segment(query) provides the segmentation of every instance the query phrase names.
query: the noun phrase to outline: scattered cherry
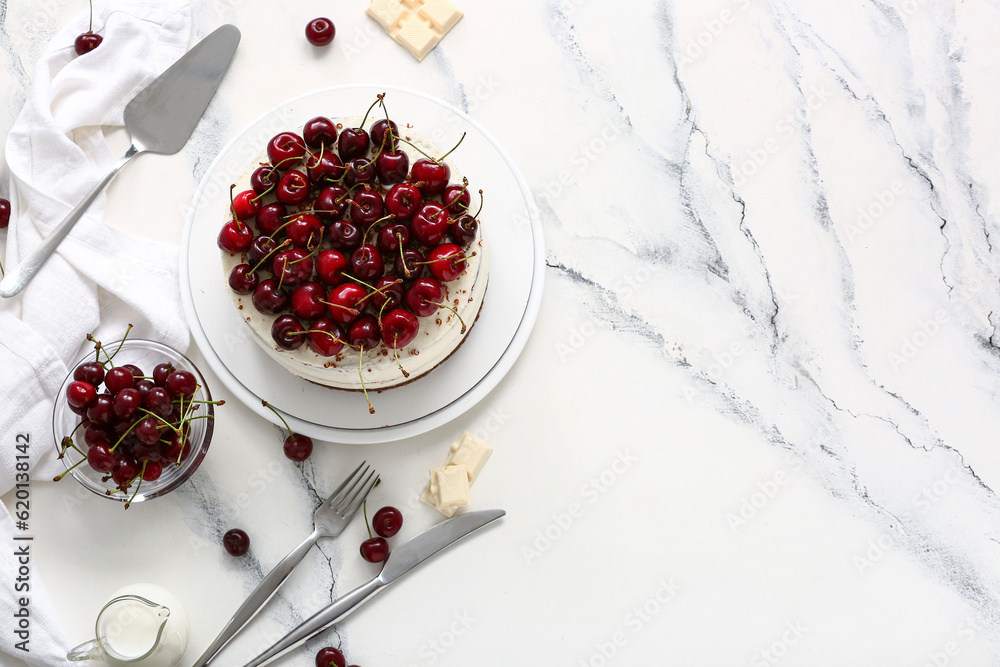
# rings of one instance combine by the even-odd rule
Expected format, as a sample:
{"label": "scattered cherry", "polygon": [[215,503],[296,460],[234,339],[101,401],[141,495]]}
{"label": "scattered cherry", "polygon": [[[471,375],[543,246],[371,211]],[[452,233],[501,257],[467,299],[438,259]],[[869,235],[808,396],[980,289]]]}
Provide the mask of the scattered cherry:
{"label": "scattered cherry", "polygon": [[380,536],[386,538],[393,537],[401,529],[403,521],[402,513],[396,508],[391,506],[385,506],[376,511],[372,518],[373,530]]}
{"label": "scattered cherry", "polygon": [[93,4],[91,0],[90,5],[90,19],[88,31],[76,37],[74,44],[75,51],[78,55],[82,55],[91,51],[98,47],[103,42],[103,37],[93,32]]}
{"label": "scattered cherry", "polygon": [[331,43],[335,35],[335,27],[329,18],[320,17],[312,20],[307,25],[305,31],[306,37],[309,42],[315,46],[325,46]]}
{"label": "scattered cherry", "polygon": [[11,206],[10,201],[4,198],[0,198],[0,229],[7,228],[9,224],[11,212]]}
{"label": "scattered cherry", "polygon": [[[313,450],[313,441],[307,436],[293,432],[284,417],[272,406],[265,399],[261,404],[273,412],[280,420],[288,432],[288,434],[283,441],[283,450],[286,457],[293,461],[300,462],[306,460],[311,454]],[[300,340],[304,340],[307,336],[294,336]]]}
{"label": "scattered cherry", "polygon": [[243,556],[249,550],[250,542],[249,538],[246,532],[240,529],[233,528],[227,531],[223,537],[223,544],[227,552],[231,555],[235,557]]}
{"label": "scattered cherry", "polygon": [[316,654],[315,663],[316,667],[346,667],[346,659],[343,653],[338,649],[331,647],[324,647]]}
{"label": "scattered cherry", "polygon": [[387,558],[389,551],[388,543],[385,538],[379,537],[373,537],[361,543],[360,548],[360,555],[367,561],[373,563],[378,563],[382,562]]}

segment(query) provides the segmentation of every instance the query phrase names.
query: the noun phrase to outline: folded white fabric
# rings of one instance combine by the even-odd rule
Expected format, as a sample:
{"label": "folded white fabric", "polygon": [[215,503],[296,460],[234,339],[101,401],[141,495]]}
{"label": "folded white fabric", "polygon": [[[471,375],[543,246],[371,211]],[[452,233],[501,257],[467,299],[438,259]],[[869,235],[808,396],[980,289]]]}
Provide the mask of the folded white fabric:
{"label": "folded white fabric", "polygon": [[[0,302],[0,495],[14,489],[20,456],[27,452],[31,484],[48,483],[62,466],[57,462],[50,418],[54,399],[69,366],[82,354],[87,332],[108,343],[121,337],[128,323],[136,325],[130,336],[153,338],[183,350],[188,346],[188,336],[179,297],[178,248],[131,237],[103,222],[105,198],[101,195],[21,295]],[[117,0],[95,4],[94,28],[105,40],[96,50],[77,57],[73,45],[75,37],[88,29],[88,12],[83,12],[61,30],[49,44],[37,65],[30,95],[6,141],[12,216],[6,239],[5,267],[13,266],[56,226],[121,156],[111,153],[101,126],[122,127],[124,108],[133,96],[183,54],[191,37],[190,3],[178,0]],[[29,591],[0,593],[0,618],[17,619],[19,595],[30,599],[30,631],[19,636],[9,630],[0,633],[0,664],[64,665],[68,639],[36,572],[31,571]],[[14,550],[32,530],[18,527],[0,503],[0,583],[13,589],[20,564]],[[140,157],[130,169],[143,169],[155,156]],[[155,210],[144,213],[155,222]]]}

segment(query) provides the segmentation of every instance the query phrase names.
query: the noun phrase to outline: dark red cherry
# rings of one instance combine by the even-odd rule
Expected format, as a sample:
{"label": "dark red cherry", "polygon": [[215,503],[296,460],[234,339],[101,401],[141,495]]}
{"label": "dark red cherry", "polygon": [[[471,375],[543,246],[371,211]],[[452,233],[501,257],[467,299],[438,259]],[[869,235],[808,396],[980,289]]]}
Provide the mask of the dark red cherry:
{"label": "dark red cherry", "polygon": [[338,143],[338,151],[341,159],[346,161],[364,156],[367,152],[370,144],[369,135],[363,128],[346,128],[341,131]]}
{"label": "dark red cherry", "polygon": [[88,382],[96,387],[103,382],[105,374],[105,369],[100,363],[94,362],[86,362],[74,369],[74,379],[76,380]]}
{"label": "dark red cherry", "polygon": [[309,328],[310,333],[307,334],[307,343],[310,349],[321,356],[332,357],[338,354],[344,348],[344,335],[341,329],[335,321],[327,316],[313,322]]}
{"label": "dark red cherry", "polygon": [[374,190],[361,190],[353,194],[351,198],[350,209],[350,219],[355,225],[369,226],[384,215],[384,203],[381,194]]}
{"label": "dark red cherry", "polygon": [[135,459],[131,456],[127,454],[115,455],[115,461],[111,473],[112,478],[119,487],[124,489],[134,479],[139,475],[140,469]]}
{"label": "dark red cherry", "polygon": [[369,184],[374,183],[376,176],[375,164],[372,160],[363,157],[350,160],[345,164],[346,174],[344,180],[344,184],[349,187],[359,184]]}
{"label": "dark red cherry", "polygon": [[289,132],[281,132],[272,138],[267,145],[267,152],[269,160],[274,167],[283,171],[291,168],[307,154],[303,139],[295,133]]}
{"label": "dark red cherry", "polygon": [[316,654],[315,663],[315,667],[346,667],[346,660],[342,652],[335,648],[331,647],[324,647]]}
{"label": "dark red cherry", "polygon": [[375,310],[380,313],[385,312],[397,307],[402,303],[404,296],[404,288],[400,279],[389,276],[383,276],[376,281],[374,285],[376,289],[372,293],[369,300]]}
{"label": "dark red cherry", "polygon": [[384,272],[384,263],[381,254],[375,246],[371,244],[364,244],[354,251],[351,256],[350,261],[351,270],[356,278],[369,283],[382,276]]}
{"label": "dark red cherry", "polygon": [[164,387],[174,400],[182,398],[186,400],[193,398],[197,390],[197,378],[192,372],[184,370],[175,370],[168,375]]}
{"label": "dark red cherry", "polygon": [[443,282],[447,282],[456,279],[466,270],[466,257],[459,246],[454,244],[444,243],[431,250],[427,255],[428,268],[437,279]]}
{"label": "dark red cherry", "polygon": [[325,302],[327,294],[325,288],[317,282],[308,281],[295,288],[291,293],[290,304],[291,313],[301,320],[313,320],[319,318],[328,311]]}
{"label": "dark red cherry", "polygon": [[335,220],[329,226],[328,231],[328,235],[330,243],[333,248],[343,252],[352,251],[361,245],[362,239],[362,233],[358,226],[352,222],[345,220]]}
{"label": "dark red cherry", "polygon": [[315,248],[321,241],[324,233],[323,224],[316,215],[305,213],[295,216],[288,222],[285,231],[292,243],[297,247],[311,249]]}
{"label": "dark red cherry", "polygon": [[312,19],[306,26],[305,33],[307,39],[313,46],[325,46],[329,44],[333,41],[335,34],[335,28],[330,19],[323,17]]}
{"label": "dark red cherry", "polygon": [[248,247],[253,238],[253,231],[248,225],[236,219],[232,219],[225,223],[222,228],[217,239],[217,244],[219,248],[227,252],[234,253],[240,253]]}
{"label": "dark red cherry", "polygon": [[255,221],[260,234],[273,237],[278,230],[284,224],[287,213],[287,208],[282,204],[277,202],[273,202],[263,206],[257,215]]}
{"label": "dark red cherry", "polygon": [[313,212],[324,220],[329,221],[342,217],[346,211],[348,206],[348,190],[341,185],[331,185],[324,188],[317,197],[313,205]]}
{"label": "dark red cherry", "polygon": [[97,426],[102,426],[110,424],[113,418],[113,408],[112,406],[113,398],[111,394],[98,394],[86,409],[86,417]]}
{"label": "dark red cherry", "polygon": [[458,184],[446,187],[441,196],[442,203],[452,216],[458,216],[466,213],[471,202],[471,198],[467,186]]}
{"label": "dark red cherry", "polygon": [[173,399],[168,391],[163,387],[155,387],[149,390],[143,399],[142,404],[145,409],[163,418],[168,418],[171,414],[173,410]]}
{"label": "dark red cherry", "polygon": [[425,259],[423,254],[415,248],[410,247],[403,250],[402,255],[395,258],[394,265],[394,272],[397,277],[407,280],[414,278],[419,277],[422,272],[423,266]]}
{"label": "dark red cherry", "polygon": [[397,534],[403,525],[403,515],[397,508],[390,506],[385,506],[376,511],[372,519],[372,527],[375,533],[380,536],[386,538],[390,538]]}
{"label": "dark red cherry", "polygon": [[399,133],[397,124],[393,121],[386,119],[379,119],[373,123],[370,129],[370,136],[372,144],[375,148],[381,152],[388,151],[395,151],[398,146],[398,141]]}
{"label": "dark red cherry", "polygon": [[115,414],[121,419],[126,420],[131,419],[142,405],[144,400],[142,393],[135,387],[124,389],[117,393],[113,400],[112,407]]}
{"label": "dark red cherry", "polygon": [[249,538],[246,532],[240,529],[231,529],[223,535],[223,543],[224,547],[229,554],[235,557],[243,556],[249,550],[250,542]]}
{"label": "dark red cherry", "polygon": [[283,444],[283,451],[286,457],[293,461],[300,462],[306,460],[311,454],[313,450],[313,441],[308,436],[292,433],[285,438]]}
{"label": "dark red cherry", "polygon": [[78,408],[86,408],[96,399],[97,395],[96,387],[88,382],[75,380],[67,386],[66,395],[67,402],[70,406]]}
{"label": "dark red cherry", "polygon": [[249,264],[243,263],[235,266],[230,272],[228,279],[228,285],[235,293],[243,295],[252,293],[258,283],[258,275],[252,271],[252,267]]}
{"label": "dark red cherry", "polygon": [[378,346],[380,339],[380,331],[377,318],[373,315],[367,313],[361,315],[350,324],[347,331],[347,338],[350,343],[365,350],[373,349]]}
{"label": "dark red cherry", "polygon": [[299,248],[294,248],[276,253],[272,259],[271,272],[281,285],[291,288],[296,286],[309,279],[313,270],[313,259],[305,249]]}
{"label": "dark red cherry", "polygon": [[279,171],[270,165],[262,165],[253,172],[250,178],[250,183],[251,187],[258,195],[266,192],[277,186],[281,176]]}
{"label": "dark red cherry", "polygon": [[331,148],[325,148],[322,153],[314,158],[309,158],[307,162],[307,174],[310,182],[315,186],[325,183],[339,183],[344,175],[345,168],[340,158],[335,154]]}
{"label": "dark red cherry", "polygon": [[328,249],[324,249],[317,254],[315,263],[316,273],[320,280],[325,284],[330,286],[338,284],[344,281],[343,271],[348,265],[348,261],[345,255],[338,250]]}
{"label": "dark red cherry", "polygon": [[4,198],[0,198],[0,229],[4,229],[9,226],[11,211],[11,206],[10,201]]}
{"label": "dark red cherry", "polygon": [[314,149],[318,149],[322,147],[334,148],[338,133],[336,125],[333,121],[321,115],[311,119],[304,124],[302,137],[307,146]]}
{"label": "dark red cherry", "polygon": [[122,367],[117,367],[107,371],[105,378],[105,387],[111,394],[115,394],[125,388],[134,387],[135,382],[135,378],[129,369]]}
{"label": "dark red cherry", "polygon": [[419,189],[411,183],[398,183],[393,185],[385,195],[384,209],[398,220],[409,220],[423,204],[423,198]]}
{"label": "dark red cherry", "polygon": [[398,308],[390,311],[382,318],[381,339],[385,346],[395,349],[401,349],[410,343],[416,338],[419,328],[419,323],[414,314],[404,308]]}
{"label": "dark red cherry", "polygon": [[452,242],[461,246],[466,246],[472,242],[476,237],[478,226],[478,220],[470,215],[463,215],[450,225],[448,231],[448,236]]}
{"label": "dark red cherry", "polygon": [[413,217],[411,223],[413,235],[420,243],[430,246],[439,244],[448,230],[450,219],[448,215],[448,211],[436,202],[425,202]]}
{"label": "dark red cherry", "polygon": [[367,561],[373,563],[380,563],[384,561],[388,555],[389,550],[387,541],[383,538],[379,537],[375,537],[362,542],[360,548],[360,555]]}
{"label": "dark red cherry", "polygon": [[422,277],[415,280],[406,291],[404,300],[406,307],[419,317],[426,317],[435,313],[438,309],[445,292],[441,283],[433,277]]}
{"label": "dark red cherry", "polygon": [[77,36],[74,42],[74,46],[75,52],[79,55],[83,55],[97,48],[102,42],[104,38],[100,35],[92,32],[88,32]]}
{"label": "dark red cherry", "polygon": [[308,178],[303,172],[293,169],[283,175],[275,191],[275,195],[279,202],[283,204],[293,206],[301,204],[308,198],[310,187],[310,183]]}
{"label": "dark red cherry", "polygon": [[247,262],[251,267],[255,267],[263,261],[277,249],[278,244],[269,236],[262,235],[255,237],[247,249]]}
{"label": "dark red cherry", "polygon": [[400,246],[406,247],[409,243],[410,239],[410,227],[399,222],[387,224],[380,229],[376,237],[376,241],[378,248],[382,253],[389,254],[396,253]]}
{"label": "dark red cherry", "polygon": [[114,454],[110,450],[110,445],[106,443],[98,443],[91,446],[87,453],[87,461],[91,468],[100,473],[108,473],[113,470],[115,462]]}
{"label": "dark red cherry", "polygon": [[269,278],[261,281],[253,292],[252,301],[255,308],[260,312],[267,315],[275,315],[284,311],[289,305],[289,296],[282,290],[278,289],[277,280]]}
{"label": "dark red cherry", "polygon": [[420,189],[425,198],[442,193],[448,184],[450,177],[450,168],[445,162],[438,162],[425,158],[421,158],[414,162],[410,174],[412,182]]}
{"label": "dark red cherry", "polygon": [[286,350],[295,350],[305,342],[306,336],[300,335],[304,328],[297,318],[292,315],[285,314],[276,318],[272,324],[271,331],[272,338],[277,345]]}

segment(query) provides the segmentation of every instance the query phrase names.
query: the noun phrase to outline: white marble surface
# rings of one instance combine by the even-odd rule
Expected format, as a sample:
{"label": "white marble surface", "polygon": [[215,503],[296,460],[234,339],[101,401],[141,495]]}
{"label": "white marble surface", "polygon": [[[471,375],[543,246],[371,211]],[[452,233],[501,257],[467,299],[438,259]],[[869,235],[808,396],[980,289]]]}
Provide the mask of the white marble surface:
{"label": "white marble surface", "polygon": [[[218,147],[260,113],[289,97],[326,85],[371,81],[417,88],[467,110],[510,152],[533,189],[543,222],[548,258],[544,304],[535,331],[514,371],[477,407],[448,425],[408,441],[360,448],[325,442],[302,467],[282,458],[277,430],[234,401],[223,408],[209,458],[187,489],[127,512],[64,484],[35,486],[36,561],[73,640],[88,640],[99,604],[119,585],[138,579],[164,584],[187,604],[194,624],[188,662],[197,656],[259,578],[309,531],[313,504],[363,457],[384,473],[372,502],[399,504],[406,514],[405,539],[439,518],[414,497],[452,439],[466,429],[484,434],[497,450],[474,488],[474,506],[507,509],[503,522],[442,556],[326,634],[276,664],[306,667],[322,644],[340,645],[357,665],[823,665],[992,665],[1000,654],[999,391],[998,188],[998,11],[994,3],[918,0],[631,2],[564,0],[519,4],[460,0],[467,16],[425,61],[418,64],[363,16],[364,3],[193,2],[198,37],[222,22],[236,23],[244,33],[238,57],[193,141],[177,157],[146,157],[109,189],[109,221],[149,237],[177,243],[192,193]],[[342,537],[313,551],[291,581],[218,664],[236,665],[373,571],[355,553],[365,528],[356,521]],[[3,4],[0,124],[9,128],[23,101],[33,64],[48,35],[85,5],[75,0]],[[307,19],[330,13],[339,31],[333,47],[317,52],[301,36]],[[234,560],[218,545],[221,532],[236,525],[254,539],[251,555]]]}

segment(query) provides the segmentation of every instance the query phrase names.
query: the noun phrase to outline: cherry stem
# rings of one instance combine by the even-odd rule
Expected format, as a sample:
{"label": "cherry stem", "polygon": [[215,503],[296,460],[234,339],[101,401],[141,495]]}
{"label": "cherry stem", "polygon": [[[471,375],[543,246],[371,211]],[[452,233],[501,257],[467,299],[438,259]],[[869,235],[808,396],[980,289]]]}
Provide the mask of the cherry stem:
{"label": "cherry stem", "polygon": [[439,163],[444,160],[447,156],[457,149],[464,139],[466,135],[464,131],[459,140],[454,147],[435,161]]}
{"label": "cherry stem", "polygon": [[459,320],[461,324],[460,334],[464,334],[467,328],[464,321],[455,308],[447,304],[435,302],[427,301],[427,303],[448,309],[448,310],[452,311]]}
{"label": "cherry stem", "polygon": [[[362,348],[359,355],[359,375],[363,392],[367,402],[370,414],[374,414],[375,410],[371,403],[367,390],[365,386],[362,366],[364,358],[364,351]],[[366,518],[366,525],[367,523],[367,516]]]}
{"label": "cherry stem", "polygon": [[399,357],[399,353],[397,345],[398,337],[398,333],[395,333],[393,339],[393,347],[394,357],[398,367],[405,379],[409,377],[409,373],[402,367],[401,362]]}
{"label": "cherry stem", "polygon": [[138,480],[134,493],[126,503],[123,508],[127,510],[137,495],[141,485],[148,461],[143,461],[142,469],[140,471],[135,477],[126,484],[126,490],[132,483]]}
{"label": "cherry stem", "polygon": [[365,520],[367,531],[368,529],[369,539],[373,539],[373,537],[370,526],[367,516],[367,502],[366,498],[363,502],[363,512]]}
{"label": "cherry stem", "polygon": [[63,477],[85,461],[88,459],[83,458],[65,471],[54,477],[52,481],[56,482],[60,481]]}
{"label": "cherry stem", "polygon": [[93,33],[93,4],[92,0],[89,0],[90,13],[88,29],[88,33]]}
{"label": "cherry stem", "polygon": [[282,423],[290,435],[294,435],[294,432],[290,428],[287,422],[283,416],[272,406],[265,400],[262,400],[262,405],[266,407],[272,411],[279,419]]}
{"label": "cherry stem", "polygon": [[373,108],[383,100],[385,93],[381,93],[377,95],[377,98],[368,109],[358,129],[363,129],[368,116]]}
{"label": "cherry stem", "polygon": [[481,189],[477,192],[479,192],[480,198],[480,205],[478,210],[474,217],[474,218],[478,218],[480,214],[484,204],[483,190]]}

